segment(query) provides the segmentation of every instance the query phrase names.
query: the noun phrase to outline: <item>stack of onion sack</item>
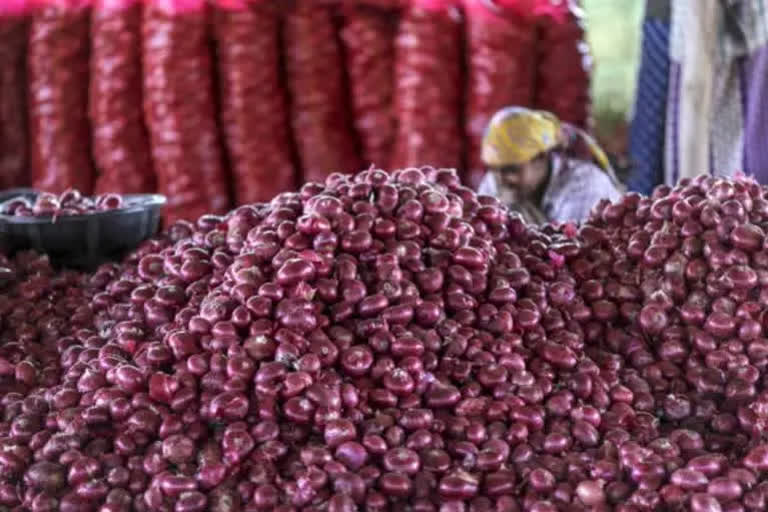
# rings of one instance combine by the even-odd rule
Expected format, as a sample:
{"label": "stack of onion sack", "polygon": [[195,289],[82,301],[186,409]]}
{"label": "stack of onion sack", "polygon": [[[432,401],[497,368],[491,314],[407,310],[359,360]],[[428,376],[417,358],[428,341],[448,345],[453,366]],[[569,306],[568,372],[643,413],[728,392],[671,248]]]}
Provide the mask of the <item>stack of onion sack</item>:
{"label": "stack of onion sack", "polygon": [[323,181],[330,172],[352,172],[359,168],[360,161],[348,109],[344,78],[344,65],[332,7],[317,4],[312,0],[296,0],[285,12],[283,32],[283,47],[291,105],[290,112],[291,125],[301,164],[302,181]]}
{"label": "stack of onion sack", "polygon": [[529,227],[492,198],[475,196],[452,171],[427,168],[388,173],[371,169],[351,178],[335,174],[264,204],[243,206],[224,216],[204,215],[194,224],[181,220],[119,264],[105,265],[89,276],[54,272],[44,258],[22,253],[12,261],[0,255],[0,506],[20,510],[104,511],[307,511],[397,510],[503,512],[690,510],[694,512],[766,510],[768,451],[761,432],[768,421],[765,387],[768,340],[764,338],[768,210],[767,189],[745,179],[730,181],[705,178],[658,190],[652,199],[629,194],[616,204],[600,203],[585,226]]}
{"label": "stack of onion sack", "polygon": [[95,0],[91,22],[91,54],[89,104],[93,145],[93,154],[98,173],[95,189],[97,193],[113,192],[126,193],[146,193],[155,191],[155,179],[150,151],[149,138],[142,113],[141,18],[141,4],[136,0]]}
{"label": "stack of onion sack", "polygon": [[481,157],[481,145],[484,132],[493,114],[502,108],[513,105],[531,105],[533,100],[533,84],[535,72],[535,29],[531,22],[527,4],[518,0],[498,2],[498,6],[485,0],[464,0],[464,11],[466,16],[468,79],[465,112],[465,132],[468,139],[468,155],[467,170],[464,180],[470,187],[477,189],[485,172]]}
{"label": "stack of onion sack", "polygon": [[534,104],[538,108],[552,112],[563,121],[585,128],[590,124],[590,78],[592,63],[582,23],[583,13],[573,0],[558,2],[545,1],[539,1],[534,13],[538,21],[537,57],[538,63]]}
{"label": "stack of onion sack", "polygon": [[394,11],[365,5],[355,5],[342,8],[344,23],[341,34],[345,49],[347,72],[349,76],[354,125],[361,142],[364,166],[371,164],[381,167],[386,167],[391,154],[394,134],[393,95],[394,38],[396,30],[396,15]]}
{"label": "stack of onion sack", "polygon": [[462,92],[461,64],[462,60],[462,43],[461,24],[458,12],[450,0],[414,0],[403,10],[395,43],[395,88],[394,111],[398,124],[395,136],[394,152],[390,165],[394,167],[420,166],[427,164],[448,167],[460,168],[463,156],[461,118]]}
{"label": "stack of onion sack", "polygon": [[216,4],[213,23],[216,48],[221,115],[221,126],[233,176],[235,202],[239,204],[268,201],[277,194],[293,189],[296,183],[286,104],[287,99],[280,78],[279,16],[274,4],[263,0],[219,0]]}
{"label": "stack of onion sack", "polygon": [[0,20],[0,58],[0,189],[19,187],[27,184],[28,176],[28,148],[26,58],[29,15],[20,5],[12,11],[3,11],[3,16]]}
{"label": "stack of onion sack", "polygon": [[168,223],[180,218],[194,218],[207,212],[222,213],[229,207],[228,180],[223,165],[217,126],[211,68],[206,0],[152,0],[144,3],[142,28],[143,95],[145,119],[149,131],[152,157],[158,184],[158,191],[169,199],[164,211]]}
{"label": "stack of onion sack", "polygon": [[27,61],[28,71],[28,102],[31,140],[30,155],[32,183],[35,188],[59,194],[69,188],[76,188],[88,194],[93,189],[93,167],[90,155],[90,130],[88,119],[89,46],[90,6],[89,0],[78,0],[70,2],[45,3],[34,12],[30,26]]}
{"label": "stack of onion sack", "polygon": [[318,0],[315,2],[319,5],[350,6],[367,6],[385,9],[398,9],[407,5],[410,0]]}

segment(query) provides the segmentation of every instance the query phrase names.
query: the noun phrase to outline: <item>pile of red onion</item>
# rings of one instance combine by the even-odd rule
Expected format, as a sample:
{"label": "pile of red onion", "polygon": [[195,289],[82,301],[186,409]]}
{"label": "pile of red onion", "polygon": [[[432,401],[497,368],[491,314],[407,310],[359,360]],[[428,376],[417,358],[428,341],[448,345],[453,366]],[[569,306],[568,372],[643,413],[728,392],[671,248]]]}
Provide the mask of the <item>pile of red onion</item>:
{"label": "pile of red onion", "polygon": [[75,189],[69,189],[58,195],[46,192],[40,193],[32,200],[22,196],[12,198],[0,204],[0,214],[24,217],[59,217],[77,215],[81,215],[123,208],[123,197],[117,194],[109,193],[92,197],[85,196]]}
{"label": "pile of red onion", "polygon": [[530,227],[489,197],[478,197],[450,171],[427,168],[385,172],[371,169],[352,177],[337,175],[259,204],[240,207],[225,216],[203,216],[194,224],[179,221],[119,264],[104,265],[90,275],[52,269],[46,257],[26,252],[0,261],[0,510],[20,511],[317,511],[509,512],[690,510],[696,512],[758,511],[768,507],[768,444],[761,439],[768,422],[766,307],[768,296],[768,190],[746,178],[729,181],[705,177],[657,190],[651,199],[629,193],[617,204],[599,203],[585,225]]}

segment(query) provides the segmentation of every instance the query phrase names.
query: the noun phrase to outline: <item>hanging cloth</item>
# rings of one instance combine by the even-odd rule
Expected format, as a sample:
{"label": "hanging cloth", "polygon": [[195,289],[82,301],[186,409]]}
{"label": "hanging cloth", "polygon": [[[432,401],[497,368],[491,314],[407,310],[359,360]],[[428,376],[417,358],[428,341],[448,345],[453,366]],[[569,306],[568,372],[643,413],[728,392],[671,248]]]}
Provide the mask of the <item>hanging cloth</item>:
{"label": "hanging cloth", "polygon": [[650,196],[654,187],[663,181],[665,123],[669,75],[670,0],[648,0],[645,16],[642,27],[642,39],[641,60],[638,74],[634,113],[631,123],[629,149],[631,168],[626,180],[628,189]]}

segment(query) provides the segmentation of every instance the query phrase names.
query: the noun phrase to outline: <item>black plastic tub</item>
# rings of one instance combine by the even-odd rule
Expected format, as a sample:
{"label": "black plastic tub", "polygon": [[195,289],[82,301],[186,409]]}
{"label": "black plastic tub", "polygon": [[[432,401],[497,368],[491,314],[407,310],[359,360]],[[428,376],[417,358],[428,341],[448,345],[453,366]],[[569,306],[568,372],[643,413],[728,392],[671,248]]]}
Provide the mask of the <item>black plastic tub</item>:
{"label": "black plastic tub", "polygon": [[7,189],[0,191],[0,204],[8,200],[21,196],[30,197],[34,197],[37,195],[37,191],[35,189],[27,188],[15,188],[11,189]]}
{"label": "black plastic tub", "polygon": [[[0,249],[7,253],[30,249],[47,254],[56,266],[90,270],[107,261],[122,259],[124,255],[155,234],[160,226],[161,210],[167,199],[160,194],[123,195],[124,206],[118,209],[79,215],[55,217],[25,217],[0,214]],[[0,193],[0,200],[5,201],[22,195],[33,201],[37,195],[37,191],[23,189]]]}

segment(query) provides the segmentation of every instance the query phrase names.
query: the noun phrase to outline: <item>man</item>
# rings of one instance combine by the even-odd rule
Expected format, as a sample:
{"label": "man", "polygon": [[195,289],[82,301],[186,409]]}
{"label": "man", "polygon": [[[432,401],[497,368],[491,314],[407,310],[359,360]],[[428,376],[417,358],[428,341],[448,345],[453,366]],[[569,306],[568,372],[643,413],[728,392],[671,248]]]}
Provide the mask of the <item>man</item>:
{"label": "man", "polygon": [[[592,207],[601,199],[616,200],[622,195],[622,188],[615,176],[606,156],[591,137],[577,128],[563,124],[550,113],[518,107],[508,107],[495,114],[488,126],[482,144],[482,160],[489,169],[478,190],[480,194],[495,196],[514,210],[518,211],[530,223],[581,221],[587,218]],[[586,150],[586,158],[579,158],[578,150]]]}

